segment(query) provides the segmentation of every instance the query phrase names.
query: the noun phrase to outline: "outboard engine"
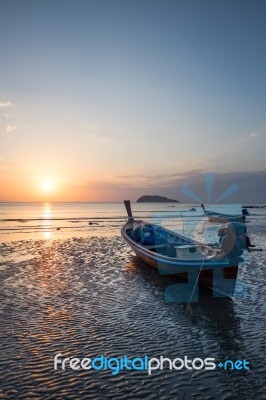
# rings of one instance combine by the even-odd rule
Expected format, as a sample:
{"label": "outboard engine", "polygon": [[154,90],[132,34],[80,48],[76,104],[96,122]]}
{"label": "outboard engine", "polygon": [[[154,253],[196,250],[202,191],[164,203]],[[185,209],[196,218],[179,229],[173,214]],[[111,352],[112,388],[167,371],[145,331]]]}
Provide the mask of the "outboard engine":
{"label": "outboard engine", "polygon": [[231,222],[221,226],[218,232],[220,248],[225,257],[234,258],[240,257],[244,249],[247,249],[246,238],[246,227],[243,223]]}

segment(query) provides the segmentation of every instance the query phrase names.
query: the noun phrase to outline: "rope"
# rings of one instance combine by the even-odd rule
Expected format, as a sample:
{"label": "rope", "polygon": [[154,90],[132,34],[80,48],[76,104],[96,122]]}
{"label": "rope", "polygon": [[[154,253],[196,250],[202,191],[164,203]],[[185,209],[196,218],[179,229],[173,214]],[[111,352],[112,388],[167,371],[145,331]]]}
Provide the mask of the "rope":
{"label": "rope", "polygon": [[[172,347],[170,355],[170,358],[172,358],[173,353],[177,343],[179,336],[180,333],[183,327],[183,322],[185,317],[186,317],[188,310],[189,307],[195,291],[196,286],[198,283],[199,277],[203,266],[205,261],[206,257],[204,257],[196,280],[192,291],[191,295],[181,322],[180,328],[174,341],[173,347]],[[160,393],[161,388],[165,378],[166,370],[165,370],[157,392],[156,398],[159,399]]]}
{"label": "rope", "polygon": [[181,215],[183,228],[183,235],[184,233],[184,220],[183,215],[181,210],[179,210]]}

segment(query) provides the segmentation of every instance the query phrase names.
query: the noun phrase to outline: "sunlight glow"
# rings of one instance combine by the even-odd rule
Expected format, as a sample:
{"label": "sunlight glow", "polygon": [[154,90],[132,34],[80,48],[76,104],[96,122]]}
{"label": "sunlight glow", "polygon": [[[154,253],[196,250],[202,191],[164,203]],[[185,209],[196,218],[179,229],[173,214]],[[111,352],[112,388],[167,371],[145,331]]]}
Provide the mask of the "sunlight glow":
{"label": "sunlight glow", "polygon": [[44,231],[43,234],[45,239],[50,239],[52,235],[52,232],[50,231]]}
{"label": "sunlight glow", "polygon": [[50,192],[53,188],[53,182],[50,180],[46,180],[42,182],[42,189],[47,192]]}
{"label": "sunlight glow", "polygon": [[44,208],[42,214],[43,219],[50,219],[52,215],[51,208],[50,209],[50,204],[48,203],[44,203]]}

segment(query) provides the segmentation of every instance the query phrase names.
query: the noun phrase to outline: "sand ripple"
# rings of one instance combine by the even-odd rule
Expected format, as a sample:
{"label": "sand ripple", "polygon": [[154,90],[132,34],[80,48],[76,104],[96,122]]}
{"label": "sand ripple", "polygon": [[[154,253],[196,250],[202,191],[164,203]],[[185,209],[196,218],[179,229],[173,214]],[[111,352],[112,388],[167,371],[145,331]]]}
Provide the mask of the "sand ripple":
{"label": "sand ripple", "polygon": [[[200,303],[192,304],[187,311],[185,304],[166,303],[163,298],[164,289],[173,282],[173,278],[163,277],[136,260],[120,237],[108,238],[91,237],[51,241],[31,241],[11,242],[0,247],[3,260],[0,264],[1,291],[0,296],[0,333],[1,353],[0,368],[1,372],[0,399],[142,399],[242,399],[263,398],[263,379],[266,375],[264,356],[266,348],[264,333],[266,329],[265,316],[265,267],[262,253],[253,253],[251,266],[241,268],[240,279],[246,284],[246,296],[233,301],[223,299],[211,301],[207,294]],[[123,371],[114,376],[108,371],[53,371],[53,356],[60,351],[64,356],[79,357],[104,355],[111,357],[119,357],[125,355],[129,357],[158,356],[187,357],[245,358],[252,363],[252,371],[218,371],[166,371],[163,382],[163,371],[155,371],[151,377],[141,371]],[[175,347],[174,346],[181,323],[182,328]]]}

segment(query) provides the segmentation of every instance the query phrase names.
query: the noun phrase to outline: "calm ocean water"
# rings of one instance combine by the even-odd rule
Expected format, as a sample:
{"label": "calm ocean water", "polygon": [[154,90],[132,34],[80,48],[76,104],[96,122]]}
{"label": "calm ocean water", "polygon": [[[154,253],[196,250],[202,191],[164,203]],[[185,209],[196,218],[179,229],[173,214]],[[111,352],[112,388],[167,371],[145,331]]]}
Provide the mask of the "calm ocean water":
{"label": "calm ocean water", "polygon": [[[126,213],[123,202],[119,203],[0,203],[0,240],[4,242],[12,240],[33,239],[53,239],[79,236],[96,235],[117,235],[126,219]],[[144,219],[154,223],[160,224],[176,231],[204,240],[200,232],[204,231],[209,240],[216,231],[215,225],[206,223],[200,205],[175,203],[132,203],[132,208],[135,219]],[[231,214],[236,214],[241,213],[241,204],[226,204],[224,205],[208,205],[208,210],[221,212]],[[252,220],[258,220],[262,218],[266,215],[266,209],[252,209]],[[195,211],[190,210],[195,207]],[[204,230],[201,225],[204,224]]]}

